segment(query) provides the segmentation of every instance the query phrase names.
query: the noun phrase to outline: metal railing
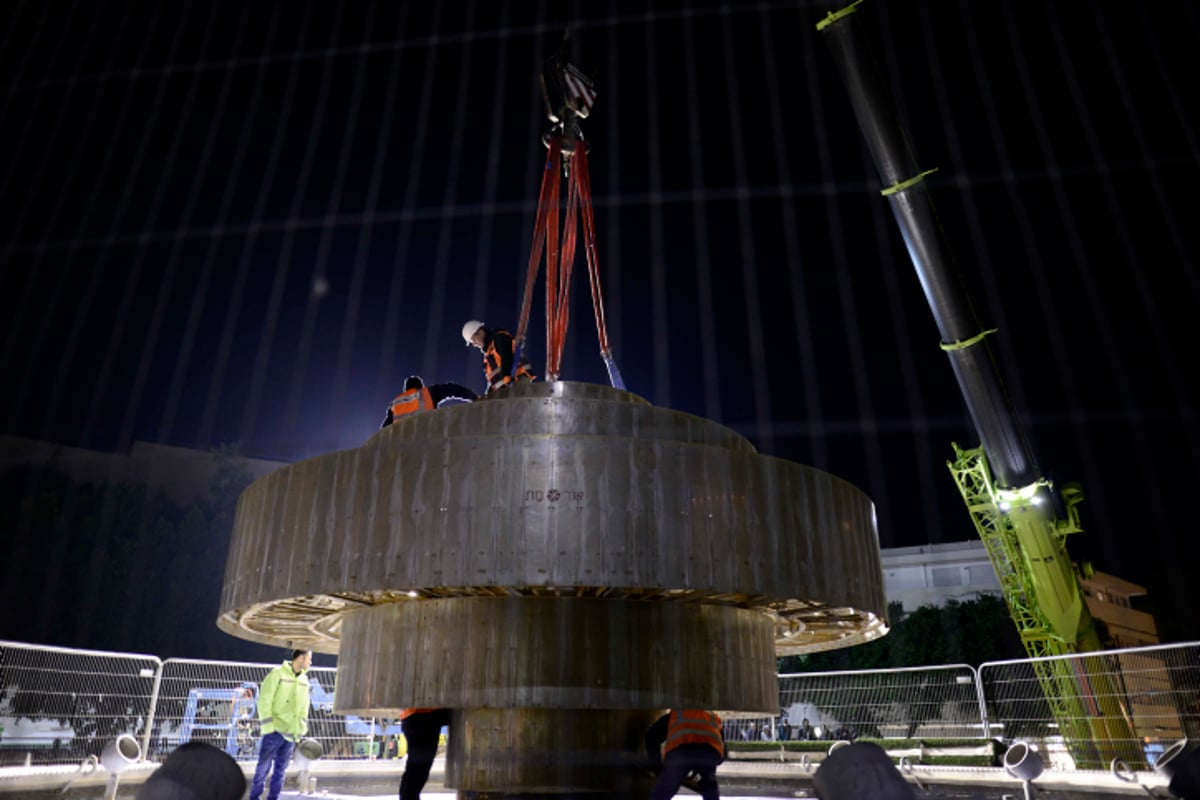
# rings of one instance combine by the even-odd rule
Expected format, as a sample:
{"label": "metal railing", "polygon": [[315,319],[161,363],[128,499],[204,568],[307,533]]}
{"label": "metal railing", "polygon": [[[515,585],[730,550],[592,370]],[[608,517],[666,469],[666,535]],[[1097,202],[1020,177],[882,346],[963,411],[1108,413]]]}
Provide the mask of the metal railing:
{"label": "metal railing", "polygon": [[[122,734],[133,736],[139,743],[143,760],[161,761],[180,744],[194,739],[210,743],[240,759],[255,760],[260,736],[256,713],[257,691],[266,674],[278,664],[170,659],[163,661],[154,656],[73,649],[0,641],[0,766],[74,764],[90,756],[98,756],[106,744]],[[308,735],[321,741],[326,758],[371,758],[383,737],[400,735],[398,722],[337,714],[332,711],[337,669],[316,666],[310,670],[311,700]]]}
{"label": "metal railing", "polygon": [[[181,743],[194,739],[208,741],[239,759],[255,759],[259,733],[255,712],[258,686],[274,664],[170,659],[163,661],[154,656],[82,650],[0,641],[0,767],[21,764],[71,764],[93,755],[122,733],[138,739],[144,760],[159,761]],[[855,739],[1027,743],[1041,752],[1051,770],[1076,770],[1041,688],[1033,659],[985,663],[977,669],[963,664],[891,669],[779,675],[780,715],[726,720],[728,739]],[[1128,724],[1111,729],[1135,731],[1135,740],[1097,741],[1101,745],[1136,753],[1128,769],[1149,769],[1158,755],[1179,739],[1200,739],[1200,642],[1062,656],[1079,676],[1106,674],[1120,696],[1109,698]],[[384,743],[399,737],[397,721],[333,713],[336,668],[314,667],[311,671],[310,735],[320,740],[328,758],[365,759],[384,755]],[[1081,721],[1098,734],[1109,729],[1090,718]]]}
{"label": "metal railing", "polygon": [[[780,704],[794,734],[792,738],[845,739],[865,738],[890,739],[938,738],[989,739],[976,688],[977,672],[968,664],[881,670],[786,674],[780,676]],[[804,721],[809,722],[809,731],[804,730]]]}
{"label": "metal railing", "polygon": [[90,755],[99,755],[104,745],[124,733],[140,737],[151,714],[156,679],[163,664],[156,656],[89,651],[0,641],[0,766],[21,763],[55,764],[76,763]]}
{"label": "metal railing", "polygon": [[[257,718],[257,692],[262,681],[277,664],[169,659],[163,663],[153,703],[152,723],[143,742],[143,751],[149,758],[160,760],[178,745],[190,740],[200,740],[218,747],[239,759],[255,760],[260,736]],[[366,744],[371,741],[373,733],[382,733],[387,727],[374,720],[336,714],[332,711],[337,669],[328,667],[312,667],[309,671],[310,692],[309,737],[320,740],[326,758],[353,758],[367,755]]]}
{"label": "metal railing", "polygon": [[[1077,718],[1069,720],[1073,728],[1090,730],[1098,750],[1130,753],[1124,759],[1133,769],[1148,769],[1165,749],[1182,738],[1200,738],[1200,643],[1186,643],[1049,657],[1037,661],[1055,660],[1067,663],[1079,682],[1085,702]],[[984,717],[996,736],[1006,741],[1024,741],[1034,744],[1048,759],[1050,766],[1068,770],[1076,768],[1056,719],[1050,710],[1035,671],[1034,659],[984,663],[979,669],[979,688]],[[1114,697],[1098,698],[1087,682],[1094,675],[1106,675]],[[1104,708],[1117,708],[1124,725],[1106,726]],[[1110,730],[1125,731],[1121,737],[1098,735]]]}

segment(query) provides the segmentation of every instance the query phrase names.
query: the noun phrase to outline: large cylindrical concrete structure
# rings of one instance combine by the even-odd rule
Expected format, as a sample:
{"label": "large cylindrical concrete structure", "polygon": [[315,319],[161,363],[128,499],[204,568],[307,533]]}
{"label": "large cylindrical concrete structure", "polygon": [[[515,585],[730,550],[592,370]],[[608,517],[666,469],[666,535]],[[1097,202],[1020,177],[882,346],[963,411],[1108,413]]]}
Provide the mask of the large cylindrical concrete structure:
{"label": "large cylindrical concrete structure", "polygon": [[[447,779],[462,790],[510,794],[612,791],[630,784],[627,749],[641,740],[626,731],[670,706],[772,714],[777,711],[776,654],[847,646],[885,633],[885,601],[872,503],[861,491],[837,477],[788,461],[759,455],[745,438],[711,421],[651,405],[632,394],[598,385],[557,382],[514,385],[482,400],[407,417],[371,437],[362,447],[300,462],[263,477],[246,489],[239,503],[218,625],[246,639],[340,653],[336,709],[367,714],[411,707],[453,707],[461,746],[451,745]],[[597,759],[569,758],[550,769],[535,732],[554,729],[575,754],[594,747]],[[525,732],[487,756],[486,735],[499,720]],[[527,758],[513,753],[529,742]]]}

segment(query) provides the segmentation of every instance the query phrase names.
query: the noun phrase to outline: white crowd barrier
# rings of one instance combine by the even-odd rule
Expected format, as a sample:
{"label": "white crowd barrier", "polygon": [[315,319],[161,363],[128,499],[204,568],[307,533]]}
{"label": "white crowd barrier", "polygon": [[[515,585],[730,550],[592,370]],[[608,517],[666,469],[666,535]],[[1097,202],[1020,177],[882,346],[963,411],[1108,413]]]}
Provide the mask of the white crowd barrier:
{"label": "white crowd barrier", "polygon": [[[149,655],[81,650],[0,640],[0,766],[79,763],[124,734],[140,743],[142,759],[159,762],[184,741],[204,740],[240,759],[255,760],[260,734],[256,715],[257,689],[273,664],[159,658]],[[1050,769],[1075,770],[1059,725],[1037,677],[1047,658],[985,663],[977,668],[962,664],[875,670],[780,674],[780,713],[767,717],[729,715],[726,736],[733,742],[745,740],[854,739],[1027,743],[1038,750]],[[1112,727],[1130,741],[1114,742],[1135,755],[1124,766],[1132,770],[1151,769],[1156,759],[1179,740],[1200,741],[1200,642],[1067,655],[1070,669],[1082,676],[1106,675],[1103,684],[1119,694],[1096,706],[1119,709],[1124,724]],[[309,736],[319,741],[326,759],[375,759],[399,755],[399,721],[335,714],[336,668],[314,667],[310,672],[312,699]],[[1082,719],[1101,733],[1106,727]]]}

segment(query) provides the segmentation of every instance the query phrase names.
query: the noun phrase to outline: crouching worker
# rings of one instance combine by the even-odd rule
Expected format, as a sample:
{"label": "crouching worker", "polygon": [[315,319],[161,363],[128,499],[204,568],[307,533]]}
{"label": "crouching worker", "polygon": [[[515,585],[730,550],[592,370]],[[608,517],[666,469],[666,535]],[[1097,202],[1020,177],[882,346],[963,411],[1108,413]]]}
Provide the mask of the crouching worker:
{"label": "crouching worker", "polygon": [[705,800],[719,800],[719,787],[716,777],[717,766],[725,760],[726,750],[720,717],[711,711],[673,709],[668,716],[665,740],[662,744],[662,768],[651,794],[651,800],[670,800],[693,772],[697,777],[694,788]]}
{"label": "crouching worker", "polygon": [[380,426],[381,430],[402,418],[419,412],[433,410],[446,400],[455,399],[470,403],[478,398],[474,391],[454,383],[442,383],[427,386],[421,376],[413,375],[406,379],[403,391],[389,402],[385,418]]}

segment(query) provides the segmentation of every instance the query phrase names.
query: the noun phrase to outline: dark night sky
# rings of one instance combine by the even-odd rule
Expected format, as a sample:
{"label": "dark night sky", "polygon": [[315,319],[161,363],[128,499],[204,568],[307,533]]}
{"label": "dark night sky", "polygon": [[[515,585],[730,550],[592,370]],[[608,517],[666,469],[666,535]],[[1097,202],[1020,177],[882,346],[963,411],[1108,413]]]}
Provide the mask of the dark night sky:
{"label": "dark night sky", "polygon": [[[718,420],[748,436],[761,451],[826,469],[862,487],[876,501],[882,547],[961,541],[976,536],[946,466],[952,443],[978,444],[939,337],[816,21],[841,5],[818,2],[536,2],[532,0],[426,3],[20,2],[0,29],[0,331],[0,433],[115,451],[137,438],[202,448],[237,441],[247,455],[292,459],[359,445],[376,429],[386,402],[410,372],[483,388],[477,351],[465,349],[458,330],[468,317],[515,327],[529,251],[546,126],[536,75],[568,26],[574,63],[595,76],[600,99],[586,122],[609,334],[628,387],[651,402]],[[869,0],[866,5],[918,163],[940,170],[927,181],[968,291],[992,339],[999,367],[1045,476],[1084,484],[1083,534],[1071,540],[1072,554],[1148,587],[1169,636],[1199,639],[1187,563],[1200,444],[1192,330],[1200,305],[1195,190],[1200,181],[1196,75],[1200,74],[1200,10],[1190,2]],[[563,379],[605,382],[580,253]],[[529,350],[540,371],[545,348],[539,284]]]}

